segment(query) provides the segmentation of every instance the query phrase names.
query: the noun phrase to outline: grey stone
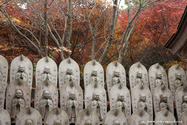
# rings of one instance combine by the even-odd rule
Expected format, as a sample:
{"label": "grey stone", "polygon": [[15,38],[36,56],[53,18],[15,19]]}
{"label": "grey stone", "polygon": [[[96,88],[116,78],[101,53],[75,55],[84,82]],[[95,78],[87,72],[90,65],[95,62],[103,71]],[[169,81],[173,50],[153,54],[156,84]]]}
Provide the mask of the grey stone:
{"label": "grey stone", "polygon": [[150,67],[148,73],[149,71],[149,76],[150,88],[153,94],[155,88],[163,82],[168,88],[168,84],[167,75],[165,69],[158,63],[157,63],[155,64]]}
{"label": "grey stone", "polygon": [[130,89],[132,90],[136,85],[141,84],[141,81],[143,81],[143,82],[149,89],[148,76],[147,69],[146,69],[144,65],[143,65],[139,62],[138,62],[134,64],[130,67],[129,72]]}
{"label": "grey stone", "polygon": [[11,120],[10,115],[5,109],[1,108],[0,109],[0,125],[11,125]]}
{"label": "grey stone", "polygon": [[54,108],[53,110],[49,111],[46,115],[44,122],[44,125],[69,125],[69,120],[68,116],[66,112],[60,108]]}
{"label": "grey stone", "polygon": [[55,62],[55,61],[48,57],[44,57],[38,61],[36,67],[36,73],[35,78],[36,86],[37,86],[48,78],[50,82],[54,84],[57,88],[57,66]]}
{"label": "grey stone", "polygon": [[178,119],[179,125],[187,125],[187,109],[186,111],[182,113]]}
{"label": "grey stone", "polygon": [[0,84],[0,108],[4,108],[5,94],[5,90],[4,85],[1,81]]}
{"label": "grey stone", "polygon": [[78,113],[75,125],[100,125],[100,121],[98,116],[93,110],[89,109],[86,109],[82,110],[82,111]]}
{"label": "grey stone", "polygon": [[8,69],[8,63],[6,59],[1,55],[0,56],[0,82],[4,85],[4,89],[6,89],[7,85]]}
{"label": "grey stone", "polygon": [[118,83],[122,83],[125,87],[126,85],[126,72],[123,66],[117,61],[114,61],[112,62],[107,66],[106,71],[106,75],[107,89],[109,94],[110,90],[112,87],[113,86]]}
{"label": "grey stone", "polygon": [[110,104],[110,110],[117,109],[121,111],[125,114],[127,121],[127,123],[130,123],[131,109],[131,100],[130,93],[126,86],[122,85],[124,84],[118,83],[120,84],[117,84],[112,87],[109,96],[110,94],[109,98]]}

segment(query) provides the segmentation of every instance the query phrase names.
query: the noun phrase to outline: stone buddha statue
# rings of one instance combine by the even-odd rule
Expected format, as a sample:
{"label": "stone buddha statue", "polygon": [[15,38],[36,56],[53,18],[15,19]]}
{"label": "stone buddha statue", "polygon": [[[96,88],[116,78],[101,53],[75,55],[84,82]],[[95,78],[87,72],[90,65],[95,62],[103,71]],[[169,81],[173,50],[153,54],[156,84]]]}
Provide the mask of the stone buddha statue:
{"label": "stone buddha statue", "polygon": [[121,95],[118,95],[116,106],[117,109],[121,111],[125,114],[125,110],[127,106],[125,100],[124,99],[124,95],[120,94]]}
{"label": "stone buddha statue", "polygon": [[[140,97],[140,99],[138,103],[138,109],[145,108],[143,109],[147,112],[148,107],[148,103],[146,101],[146,95],[145,94],[141,94]],[[141,105],[143,106],[140,106]]]}
{"label": "stone buddha statue", "polygon": [[28,76],[26,72],[25,71],[25,67],[23,65],[19,65],[18,70],[17,70],[15,78],[17,79],[21,79],[26,82],[28,81]]}
{"label": "stone buddha statue", "polygon": [[75,93],[73,92],[69,94],[69,97],[67,103],[67,113],[69,117],[70,122],[71,121],[75,121],[76,117],[78,113],[78,101],[76,99]]}
{"label": "stone buddha statue", "polygon": [[114,74],[112,80],[112,85],[114,85],[121,82],[120,77],[120,72],[116,71],[114,71]]}

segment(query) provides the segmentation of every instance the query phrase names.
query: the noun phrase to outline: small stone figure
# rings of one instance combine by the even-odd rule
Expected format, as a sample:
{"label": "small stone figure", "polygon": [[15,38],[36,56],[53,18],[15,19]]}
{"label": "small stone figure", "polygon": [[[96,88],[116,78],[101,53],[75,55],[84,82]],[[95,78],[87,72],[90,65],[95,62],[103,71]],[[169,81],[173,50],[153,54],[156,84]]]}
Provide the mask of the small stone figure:
{"label": "small stone figure", "polygon": [[92,122],[89,120],[88,120],[83,124],[86,125],[92,125]]}
{"label": "small stone figure", "polygon": [[103,118],[102,108],[102,104],[100,100],[99,94],[95,93],[94,92],[91,105],[91,109],[96,112],[99,117],[100,120],[104,119]]}
{"label": "small stone figure", "polygon": [[181,112],[182,110],[181,114],[182,113],[187,110],[187,95],[183,96],[183,102],[181,106]]}
{"label": "small stone figure", "polygon": [[135,86],[138,85],[142,82],[142,73],[141,72],[137,72],[137,74],[135,82]]}
{"label": "small stone figure", "polygon": [[169,110],[168,100],[166,95],[164,93],[162,96],[161,94],[160,105],[160,110],[164,109],[165,108]]}
{"label": "small stone figure", "polygon": [[55,120],[53,125],[61,125],[61,124],[60,120]]}
{"label": "small stone figure", "polygon": [[117,103],[116,104],[116,108],[120,111],[122,111],[125,115],[126,104],[124,100],[124,95],[118,95]]}
{"label": "small stone figure", "polygon": [[146,122],[144,121],[140,121],[138,125],[146,125]]}
{"label": "small stone figure", "polygon": [[96,81],[99,82],[99,77],[97,75],[97,71],[92,71],[90,79],[90,83],[95,83]]}
{"label": "small stone figure", "polygon": [[21,90],[16,90],[15,96],[13,100],[12,99],[11,113],[11,119],[14,120],[15,120],[19,112],[23,109],[24,109],[25,105],[25,100],[23,98],[23,94]]}
{"label": "small stone figure", "polygon": [[113,125],[120,125],[120,122],[117,120],[113,122]]}
{"label": "small stone figure", "polygon": [[176,74],[176,79],[174,83],[175,87],[175,91],[176,90],[181,86],[183,85],[181,79],[182,81],[182,75],[180,74]]}
{"label": "small stone figure", "polygon": [[28,119],[27,119],[25,123],[25,125],[34,125],[32,120]]}
{"label": "small stone figure", "polygon": [[66,72],[65,79],[65,83],[64,81],[65,84],[69,82],[71,80],[69,79],[74,80],[73,72],[72,69],[68,68]]}
{"label": "small stone figure", "polygon": [[28,81],[28,76],[26,72],[25,71],[25,67],[23,65],[19,65],[16,75],[16,79],[21,79],[26,82]]}
{"label": "small stone figure", "polygon": [[47,112],[53,109],[53,101],[51,99],[49,91],[44,91],[43,94],[43,96],[41,100],[40,101],[40,110],[39,111],[42,117],[43,118],[44,118]]}
{"label": "small stone figure", "polygon": [[143,108],[147,113],[148,106],[148,103],[146,101],[146,95],[145,94],[141,94],[140,97],[140,99],[138,105],[138,109],[139,109]]}
{"label": "small stone figure", "polygon": [[155,88],[160,85],[161,85],[163,81],[162,80],[162,74],[161,73],[157,73],[156,75],[155,84]]}
{"label": "small stone figure", "polygon": [[71,121],[75,121],[76,117],[78,113],[78,100],[77,102],[75,94],[73,91],[71,94],[70,92],[69,98],[67,102],[67,113],[69,117],[70,122]]}
{"label": "small stone figure", "polygon": [[114,74],[112,80],[112,85],[114,85],[121,82],[120,77],[120,72],[116,71],[114,71]]}
{"label": "small stone figure", "polygon": [[50,69],[47,65],[44,69],[42,76],[42,81],[40,82],[42,82],[48,79],[48,80],[52,82],[52,76],[50,72]]}

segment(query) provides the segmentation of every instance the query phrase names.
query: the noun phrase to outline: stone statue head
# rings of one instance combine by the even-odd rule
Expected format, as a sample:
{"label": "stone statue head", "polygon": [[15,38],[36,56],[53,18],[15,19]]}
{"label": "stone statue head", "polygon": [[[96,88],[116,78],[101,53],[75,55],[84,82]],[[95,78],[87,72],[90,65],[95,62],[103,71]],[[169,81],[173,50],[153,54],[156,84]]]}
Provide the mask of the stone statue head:
{"label": "stone statue head", "polygon": [[140,79],[142,78],[142,73],[141,72],[137,72],[137,78],[141,78]]}
{"label": "stone statue head", "polygon": [[160,103],[160,107],[161,111],[163,109],[168,109],[168,107],[166,103]]}
{"label": "stone statue head", "polygon": [[120,125],[120,122],[117,120],[116,119],[113,123],[113,125]]}
{"label": "stone statue head", "polygon": [[140,101],[146,102],[146,95],[144,94],[140,94]]}
{"label": "stone statue head", "polygon": [[91,76],[97,76],[97,71],[93,70],[91,74]]}
{"label": "stone statue head", "polygon": [[118,96],[118,100],[122,102],[124,101],[124,95],[123,94],[119,94]]}
{"label": "stone statue head", "polygon": [[120,77],[120,72],[118,71],[114,71],[114,77]]}
{"label": "stone statue head", "polygon": [[146,125],[146,122],[144,121],[140,121],[138,125]]}
{"label": "stone statue head", "polygon": [[21,98],[23,94],[21,90],[19,88],[17,91],[16,89],[15,97],[17,98]]}
{"label": "stone statue head", "polygon": [[85,125],[92,125],[92,122],[90,120],[86,120],[84,124]]}
{"label": "stone statue head", "polygon": [[160,72],[156,74],[156,79],[162,79],[162,72],[161,74]]}
{"label": "stone statue head", "polygon": [[73,74],[73,70],[69,68],[68,68],[66,72],[67,75],[72,75]]}
{"label": "stone statue head", "polygon": [[18,70],[18,72],[24,72],[25,71],[25,67],[23,65],[19,65]]}
{"label": "stone statue head", "polygon": [[61,125],[61,124],[60,120],[55,120],[53,125]]}
{"label": "stone statue head", "polygon": [[25,125],[33,125],[33,121],[29,119],[27,119],[25,123]]}
{"label": "stone statue head", "polygon": [[76,98],[74,91],[73,93],[72,91],[69,95],[69,99],[71,100],[75,100]]}
{"label": "stone statue head", "polygon": [[182,76],[179,72],[177,75],[176,73],[176,79],[181,80],[182,80]]}
{"label": "stone statue head", "polygon": [[187,95],[183,96],[183,102],[186,102],[187,104]]}
{"label": "stone statue head", "polygon": [[44,71],[45,74],[49,74],[50,73],[50,69],[49,66],[45,66]]}
{"label": "stone statue head", "polygon": [[163,102],[167,103],[167,95],[164,94],[159,97],[161,98],[160,101]]}
{"label": "stone statue head", "polygon": [[93,100],[97,100],[96,101],[100,100],[99,94],[98,93],[94,93],[93,96]]}
{"label": "stone statue head", "polygon": [[43,98],[48,99],[50,98],[50,92],[46,90],[43,92]]}

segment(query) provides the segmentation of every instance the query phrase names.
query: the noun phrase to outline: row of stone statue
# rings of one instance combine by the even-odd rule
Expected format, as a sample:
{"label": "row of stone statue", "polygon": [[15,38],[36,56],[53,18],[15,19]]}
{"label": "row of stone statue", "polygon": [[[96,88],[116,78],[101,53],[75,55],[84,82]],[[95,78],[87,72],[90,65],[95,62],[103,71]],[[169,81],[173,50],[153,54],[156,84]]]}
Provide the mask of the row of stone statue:
{"label": "row of stone statue", "polygon": [[[136,63],[130,67],[129,75],[131,90],[131,95],[126,86],[126,75],[124,67],[116,61],[108,64],[106,71],[106,78],[109,98],[110,106],[110,110],[117,109],[124,114],[128,123],[130,123],[131,113],[131,101],[132,103],[133,114],[143,109],[153,121],[153,105],[155,116],[161,111],[165,112],[165,121],[168,117],[174,120],[173,112],[174,113],[173,103],[175,98],[178,120],[187,109],[186,76],[185,72],[179,65],[175,65],[170,68],[168,75],[173,84],[168,89],[167,76],[163,67],[158,64],[151,66],[149,70],[149,75],[150,79],[148,83],[148,74],[146,68],[140,63]],[[29,59],[22,55],[13,60],[10,67],[10,83],[7,88],[6,97],[6,109],[10,115],[13,121],[15,121],[20,111],[25,108],[30,107],[32,80],[33,69],[32,64]],[[80,72],[78,64],[70,58],[62,61],[59,67],[59,79],[60,101],[60,107],[67,112],[71,124],[76,122],[78,112],[83,111],[83,92],[81,87],[79,86],[80,82]],[[45,118],[46,114],[54,108],[58,107],[57,73],[57,67],[54,61],[48,57],[45,57],[38,61],[36,68],[36,85],[34,106],[40,113],[43,119]],[[97,61],[93,60],[86,64],[84,69],[85,101],[85,108],[92,109],[98,116],[101,122],[106,115],[107,111],[107,103],[106,92],[104,88],[104,72],[102,66]],[[0,68],[1,74],[0,79],[1,81],[0,86],[0,106],[4,108],[4,98],[7,81],[8,63],[4,57],[0,56]],[[149,85],[150,81],[150,86],[154,84],[150,92]],[[175,91],[173,95],[171,91]]]}

